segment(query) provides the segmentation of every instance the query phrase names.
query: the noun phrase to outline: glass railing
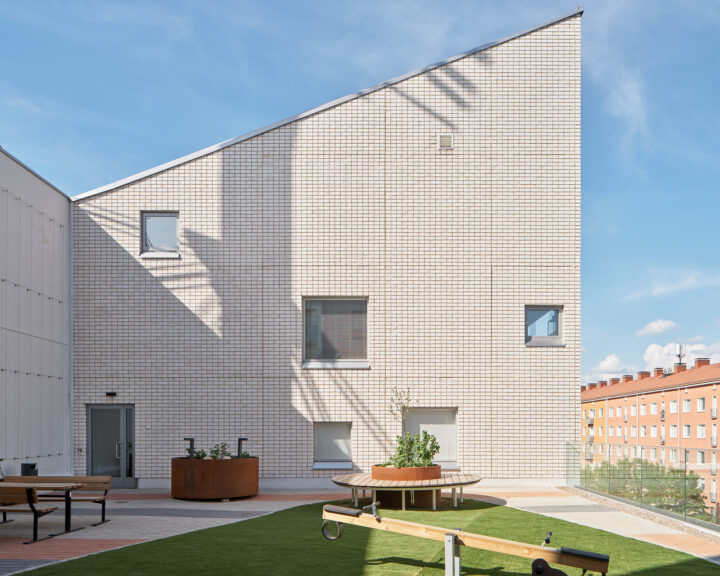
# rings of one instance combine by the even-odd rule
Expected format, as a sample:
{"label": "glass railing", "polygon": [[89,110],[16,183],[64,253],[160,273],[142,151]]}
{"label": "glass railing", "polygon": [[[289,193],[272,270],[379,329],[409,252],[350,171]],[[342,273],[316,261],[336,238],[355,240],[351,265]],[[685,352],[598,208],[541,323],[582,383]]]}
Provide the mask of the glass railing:
{"label": "glass railing", "polygon": [[720,458],[720,451],[663,445],[611,444],[592,443],[572,443],[568,445],[568,484],[602,494],[712,529],[720,531],[720,501],[717,496],[720,483],[717,467]]}

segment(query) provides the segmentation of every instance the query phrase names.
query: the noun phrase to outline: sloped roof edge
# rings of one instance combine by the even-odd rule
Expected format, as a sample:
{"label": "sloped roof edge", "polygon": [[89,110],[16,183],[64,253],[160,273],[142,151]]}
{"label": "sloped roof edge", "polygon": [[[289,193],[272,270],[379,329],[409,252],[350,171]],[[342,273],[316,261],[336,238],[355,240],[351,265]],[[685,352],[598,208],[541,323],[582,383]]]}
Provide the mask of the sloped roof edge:
{"label": "sloped roof edge", "polygon": [[63,192],[31,168],[24,163],[1,146],[0,147],[0,151],[4,154],[10,159],[25,169],[40,180],[62,196],[67,200],[71,200],[69,196]]}
{"label": "sloped roof edge", "polygon": [[74,202],[112,190],[207,155],[298,120],[305,118],[392,85],[474,54],[513,40],[583,13],[583,9],[579,8],[574,11],[541,24],[492,42],[487,43],[467,51],[386,81],[376,85],[345,96],[304,112],[297,114],[234,138],[200,150],[125,178],[80,194],[72,197]]}

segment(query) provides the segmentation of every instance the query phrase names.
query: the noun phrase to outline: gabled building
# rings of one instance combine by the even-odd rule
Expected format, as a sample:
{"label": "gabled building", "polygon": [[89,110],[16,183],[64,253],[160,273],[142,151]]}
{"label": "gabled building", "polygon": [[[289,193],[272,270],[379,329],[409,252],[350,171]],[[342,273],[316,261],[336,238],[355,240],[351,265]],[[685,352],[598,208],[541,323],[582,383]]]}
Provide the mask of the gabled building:
{"label": "gabled building", "polygon": [[116,473],[127,484],[167,484],[171,458],[183,454],[185,437],[194,437],[200,447],[248,436],[247,450],[258,456],[265,485],[324,483],[339,470],[366,470],[390,456],[400,423],[387,412],[392,388],[409,389],[415,405],[409,416],[409,431],[430,430],[439,436],[443,466],[478,473],[489,479],[552,479],[564,476],[566,442],[579,439],[580,294],[580,10],[540,26],[456,56],[277,123],[81,195],[74,199],[74,408],[76,473]]}

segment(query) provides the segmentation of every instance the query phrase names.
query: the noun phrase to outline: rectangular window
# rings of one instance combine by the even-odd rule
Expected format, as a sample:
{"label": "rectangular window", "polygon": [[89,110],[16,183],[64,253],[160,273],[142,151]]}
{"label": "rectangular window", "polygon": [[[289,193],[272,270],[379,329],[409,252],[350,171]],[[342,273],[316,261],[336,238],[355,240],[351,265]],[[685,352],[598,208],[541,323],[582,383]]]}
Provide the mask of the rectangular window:
{"label": "rectangular window", "polygon": [[652,415],[656,415],[657,413],[657,403],[651,403],[650,406],[650,414]]}
{"label": "rectangular window", "polygon": [[687,413],[691,412],[691,400],[689,399],[684,399],[683,402],[683,413]]}
{"label": "rectangular window", "polygon": [[687,424],[683,426],[683,438],[687,439],[692,437],[691,436],[691,425]]}
{"label": "rectangular window", "polygon": [[706,426],[703,424],[698,424],[697,427],[697,438],[700,439],[704,439],[706,436]]}
{"label": "rectangular window", "polygon": [[651,448],[650,455],[652,460],[656,460],[657,458],[657,449],[655,448]]}
{"label": "rectangular window", "polygon": [[675,400],[671,400],[670,403],[670,407],[669,411],[672,415],[673,414],[677,413],[677,401]]}
{"label": "rectangular window", "polygon": [[[423,430],[435,436],[441,449],[433,461],[447,469],[457,468],[457,435],[456,426],[457,408],[413,408],[408,411],[406,423],[408,434],[421,434]],[[592,427],[589,432],[592,436]]]}
{"label": "rectangular window", "polygon": [[697,451],[697,464],[705,464],[705,452],[703,451]]}
{"label": "rectangular window", "polygon": [[646,404],[641,404],[640,407],[640,414],[641,416],[645,416],[647,413],[647,408]]}
{"label": "rectangular window", "polygon": [[142,232],[141,255],[148,257],[179,257],[178,225],[179,214],[176,212],[142,212]]}
{"label": "rectangular window", "polygon": [[669,457],[670,462],[675,463],[677,460],[677,452],[675,449],[671,449],[670,452],[670,459]]}
{"label": "rectangular window", "polygon": [[646,426],[641,426],[640,429],[640,436],[641,438],[645,438],[647,433],[647,429]]}
{"label": "rectangular window", "polygon": [[652,438],[656,438],[657,436],[657,427],[656,425],[652,425],[650,429],[650,435]]}
{"label": "rectangular window", "polygon": [[603,426],[600,426],[599,429],[599,434],[597,435],[602,436],[603,436],[604,432],[604,430]]}
{"label": "rectangular window", "polygon": [[609,426],[608,429],[608,435],[609,437],[613,437],[614,435],[614,428],[613,426]]}
{"label": "rectangular window", "polygon": [[556,306],[547,307],[543,306],[525,306],[525,341],[527,346],[553,346],[562,345],[562,332],[561,327],[562,307]]}
{"label": "rectangular window", "polygon": [[[338,367],[348,367],[367,368],[367,299],[304,299],[304,360],[303,367],[309,368]],[[345,360],[351,362],[344,365]],[[312,361],[319,361],[316,365]]]}
{"label": "rectangular window", "polygon": [[347,469],[352,468],[351,435],[351,422],[315,422],[313,426],[314,430],[314,468],[327,469]]}
{"label": "rectangular window", "polygon": [[632,426],[631,429],[631,437],[635,438],[637,435],[637,430],[636,426]]}
{"label": "rectangular window", "polygon": [[598,414],[600,418],[603,418],[603,412],[604,414],[603,408],[599,408],[599,410]]}
{"label": "rectangular window", "polygon": [[704,412],[705,410],[706,405],[706,401],[704,397],[702,397],[697,399],[697,411],[700,412]]}
{"label": "rectangular window", "polygon": [[670,425],[670,429],[669,434],[670,432],[670,438],[677,438],[677,425]]}
{"label": "rectangular window", "polygon": [[614,407],[609,407],[608,414],[609,412],[609,417],[614,417]]}
{"label": "rectangular window", "polygon": [[618,445],[616,448],[616,454],[618,457],[622,457],[622,446]]}
{"label": "rectangular window", "polygon": [[630,406],[630,415],[634,417],[635,416],[637,415],[637,408],[635,404],[634,404]]}

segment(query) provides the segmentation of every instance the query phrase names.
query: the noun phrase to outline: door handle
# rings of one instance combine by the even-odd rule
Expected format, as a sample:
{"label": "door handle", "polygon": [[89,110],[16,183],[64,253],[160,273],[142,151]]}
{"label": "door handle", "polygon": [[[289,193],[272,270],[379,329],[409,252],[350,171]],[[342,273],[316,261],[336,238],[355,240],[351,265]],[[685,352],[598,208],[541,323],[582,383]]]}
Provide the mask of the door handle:
{"label": "door handle", "polygon": [[115,456],[117,460],[121,459],[121,455],[122,443],[120,442],[116,442],[115,445]]}

